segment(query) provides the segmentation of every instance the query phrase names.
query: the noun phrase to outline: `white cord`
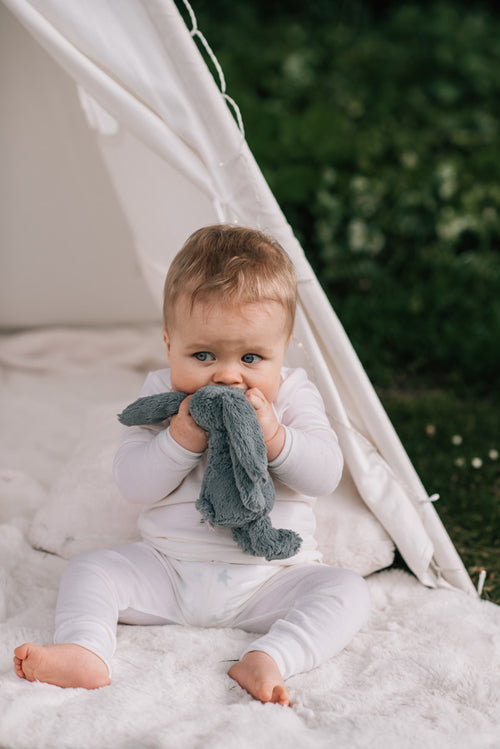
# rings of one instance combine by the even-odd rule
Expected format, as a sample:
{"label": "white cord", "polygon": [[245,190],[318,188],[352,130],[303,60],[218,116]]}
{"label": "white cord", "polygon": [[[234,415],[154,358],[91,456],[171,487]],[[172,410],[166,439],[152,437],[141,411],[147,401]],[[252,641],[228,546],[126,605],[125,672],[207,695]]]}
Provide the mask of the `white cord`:
{"label": "white cord", "polygon": [[193,38],[197,37],[200,41],[204,48],[217,72],[219,80],[219,88],[224,98],[231,108],[235,115],[238,127],[244,139],[245,135],[243,122],[240,110],[236,103],[226,92],[226,82],[222,67],[219,62],[208,41],[198,27],[196,16],[188,0],[182,0],[190,17],[192,26],[190,33]]}

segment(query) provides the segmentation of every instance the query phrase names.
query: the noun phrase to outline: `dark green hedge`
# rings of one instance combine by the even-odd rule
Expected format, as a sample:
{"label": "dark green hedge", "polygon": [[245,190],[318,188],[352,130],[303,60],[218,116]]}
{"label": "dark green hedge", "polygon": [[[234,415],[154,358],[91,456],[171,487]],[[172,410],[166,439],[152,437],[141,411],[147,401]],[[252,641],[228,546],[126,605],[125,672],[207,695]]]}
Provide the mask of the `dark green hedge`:
{"label": "dark green hedge", "polygon": [[241,107],[249,144],[372,378],[382,383],[390,370],[422,374],[480,389],[491,388],[497,380],[500,342],[500,17],[483,4],[441,2],[393,3],[382,13],[375,3],[278,3],[248,2],[237,4],[199,0],[193,4],[200,24],[223,66],[230,93]]}

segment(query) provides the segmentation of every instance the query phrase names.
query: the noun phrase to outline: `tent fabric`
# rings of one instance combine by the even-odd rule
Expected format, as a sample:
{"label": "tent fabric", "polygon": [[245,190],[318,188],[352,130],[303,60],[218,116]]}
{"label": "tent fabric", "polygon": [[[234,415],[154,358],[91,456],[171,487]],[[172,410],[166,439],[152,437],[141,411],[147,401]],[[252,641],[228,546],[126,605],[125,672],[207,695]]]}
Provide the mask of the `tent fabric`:
{"label": "tent fabric", "polygon": [[1,201],[0,242],[3,250],[0,256],[0,325],[3,330],[60,325],[94,326],[159,322],[159,312],[141,275],[131,235],[98,148],[94,132],[87,126],[73,79],[53,60],[4,5],[0,2],[0,96],[3,104],[0,132],[0,187]]}
{"label": "tent fabric", "polygon": [[[191,229],[217,220],[258,227],[275,235],[293,259],[299,279],[299,309],[294,337],[301,349],[305,365],[322,392],[329,415],[339,435],[348,470],[360,496],[389,533],[412,571],[425,586],[458,588],[475,595],[474,588],[343,329],[261,173],[229,108],[195,43],[195,29],[189,30],[173,0],[87,0],[73,4],[60,0],[3,0],[6,6],[78,85],[83,109],[96,134],[99,147],[131,235],[144,277],[159,310],[162,281],[172,255]],[[185,211],[177,211],[181,201]]]}

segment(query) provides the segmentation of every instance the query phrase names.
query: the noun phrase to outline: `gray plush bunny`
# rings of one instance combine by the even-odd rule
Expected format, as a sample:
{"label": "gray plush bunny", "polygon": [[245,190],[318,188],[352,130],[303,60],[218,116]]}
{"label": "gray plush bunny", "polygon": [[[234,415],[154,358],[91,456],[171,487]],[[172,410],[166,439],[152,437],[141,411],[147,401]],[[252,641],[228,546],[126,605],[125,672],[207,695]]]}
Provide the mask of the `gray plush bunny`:
{"label": "gray plush bunny", "polygon": [[[244,552],[270,560],[289,558],[298,552],[302,539],[293,530],[273,528],[268,515],[274,504],[275,497],[274,486],[267,467],[267,451],[255,411],[241,390],[222,385],[207,385],[193,394],[189,404],[190,413],[197,424],[208,433],[207,463],[200,494],[195,506],[210,524],[231,528],[234,539]],[[117,417],[126,426],[156,424],[174,415],[187,394],[176,392],[140,397]]]}

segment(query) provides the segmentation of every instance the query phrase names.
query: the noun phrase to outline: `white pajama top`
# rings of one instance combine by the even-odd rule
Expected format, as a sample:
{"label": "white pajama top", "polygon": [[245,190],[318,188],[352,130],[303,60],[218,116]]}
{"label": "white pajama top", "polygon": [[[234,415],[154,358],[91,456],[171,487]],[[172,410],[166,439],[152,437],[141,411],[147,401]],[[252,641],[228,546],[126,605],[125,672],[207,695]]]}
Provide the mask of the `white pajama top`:
{"label": "white pajama top", "polygon": [[[275,487],[276,499],[270,517],[273,527],[293,529],[302,537],[302,544],[297,554],[289,559],[270,561],[243,552],[236,543],[229,528],[213,527],[203,520],[195,505],[200,493],[207,454],[190,452],[175,442],[170,435],[168,420],[158,425],[124,427],[122,440],[114,461],[115,479],[124,497],[131,502],[145,505],[139,520],[139,529],[144,540],[163,553],[174,559],[189,561],[213,561],[241,564],[269,564],[282,566],[322,560],[314,537],[315,525],[314,509],[315,497],[331,493],[340,481],[343,465],[343,459],[336,435],[329,424],[321,396],[303,369],[292,369],[283,367],[279,392],[273,404],[278,420],[285,428],[286,439],[282,453],[268,465]],[[139,396],[172,391],[169,368],[149,373]]]}

